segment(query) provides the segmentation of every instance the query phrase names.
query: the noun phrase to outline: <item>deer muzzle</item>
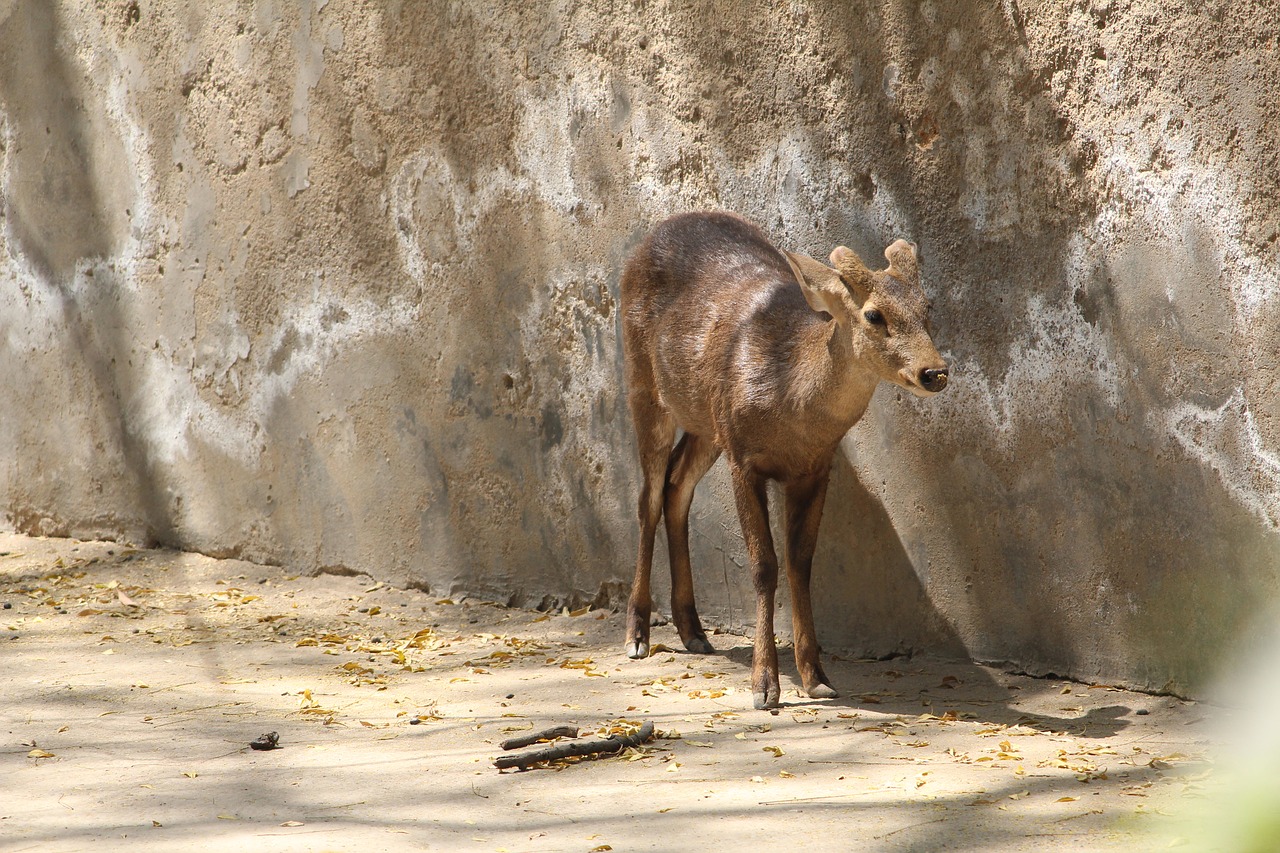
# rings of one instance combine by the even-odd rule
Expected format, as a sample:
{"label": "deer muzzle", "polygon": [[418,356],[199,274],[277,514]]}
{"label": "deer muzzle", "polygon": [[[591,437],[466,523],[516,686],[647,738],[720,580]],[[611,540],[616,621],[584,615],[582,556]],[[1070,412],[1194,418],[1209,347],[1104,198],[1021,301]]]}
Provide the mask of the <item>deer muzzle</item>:
{"label": "deer muzzle", "polygon": [[930,393],[936,393],[941,391],[948,385],[948,369],[945,367],[941,368],[928,368],[921,370],[918,379],[920,386]]}

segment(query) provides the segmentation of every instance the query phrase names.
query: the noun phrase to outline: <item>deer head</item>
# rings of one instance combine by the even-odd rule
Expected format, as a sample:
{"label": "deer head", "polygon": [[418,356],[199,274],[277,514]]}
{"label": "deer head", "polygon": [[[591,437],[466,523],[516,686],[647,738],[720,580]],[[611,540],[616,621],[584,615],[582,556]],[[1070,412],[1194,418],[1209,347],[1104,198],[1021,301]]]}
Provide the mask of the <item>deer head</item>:
{"label": "deer head", "polygon": [[841,245],[830,254],[831,267],[804,255],[784,253],[811,309],[830,315],[836,327],[833,333],[843,338],[853,361],[871,370],[879,378],[905,388],[919,396],[929,396],[946,388],[949,370],[931,339],[928,318],[929,303],[919,283],[919,265],[915,245],[899,238],[884,251],[889,267],[880,271],[870,271],[853,251]]}

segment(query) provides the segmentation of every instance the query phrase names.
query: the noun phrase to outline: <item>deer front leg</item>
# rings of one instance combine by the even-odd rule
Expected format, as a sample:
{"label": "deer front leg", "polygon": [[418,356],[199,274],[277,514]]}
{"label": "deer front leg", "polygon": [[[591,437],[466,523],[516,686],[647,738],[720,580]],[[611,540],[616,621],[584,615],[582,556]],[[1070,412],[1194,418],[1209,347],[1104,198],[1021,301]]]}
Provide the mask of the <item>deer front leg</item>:
{"label": "deer front leg", "polygon": [[839,695],[831,686],[821,666],[812,610],[810,588],[811,566],[830,472],[824,471],[821,475],[788,482],[784,488],[786,523],[786,566],[792,602],[795,659],[804,690],[810,698],[834,698]]}
{"label": "deer front leg", "polygon": [[756,624],[751,681],[754,707],[758,709],[774,708],[779,704],[780,692],[777,652],[774,637],[773,615],[778,572],[777,560],[768,521],[766,479],[748,468],[732,464],[731,471],[736,503],[750,562],[757,601]]}

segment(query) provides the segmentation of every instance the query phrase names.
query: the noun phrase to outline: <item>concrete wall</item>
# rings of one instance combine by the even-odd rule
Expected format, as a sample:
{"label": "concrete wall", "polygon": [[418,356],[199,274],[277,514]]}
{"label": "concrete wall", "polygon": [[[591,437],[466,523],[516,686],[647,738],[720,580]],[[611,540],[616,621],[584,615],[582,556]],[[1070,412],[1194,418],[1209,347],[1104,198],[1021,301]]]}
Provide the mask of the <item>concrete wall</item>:
{"label": "concrete wall", "polygon": [[[0,503],[8,527],[30,533],[127,538],[330,571],[358,570],[439,593],[464,590],[518,601],[621,600],[632,571],[636,474],[617,338],[617,282],[622,259],[655,221],[688,208],[729,207],[757,220],[785,247],[821,254],[843,242],[872,260],[898,235],[919,242],[940,347],[956,366],[946,394],[921,402],[884,387],[837,457],[816,574],[824,643],[865,653],[925,648],[1147,688],[1197,691],[1261,605],[1276,601],[1280,552],[1280,213],[1280,54],[1274,1],[1089,0],[1085,2],[553,2],[549,3],[110,0],[0,0]],[[715,469],[695,502],[694,546],[704,617],[745,629],[750,585],[723,468]]]}

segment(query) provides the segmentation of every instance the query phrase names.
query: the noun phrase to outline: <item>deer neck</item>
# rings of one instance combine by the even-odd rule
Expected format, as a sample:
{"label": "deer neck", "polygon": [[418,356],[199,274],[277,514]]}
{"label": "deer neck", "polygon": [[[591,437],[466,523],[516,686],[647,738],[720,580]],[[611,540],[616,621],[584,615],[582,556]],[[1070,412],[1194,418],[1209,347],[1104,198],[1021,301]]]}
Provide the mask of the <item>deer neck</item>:
{"label": "deer neck", "polygon": [[876,376],[863,366],[848,330],[848,320],[833,320],[815,324],[802,336],[797,348],[799,402],[802,406],[823,412],[842,435],[863,414],[877,383]]}

